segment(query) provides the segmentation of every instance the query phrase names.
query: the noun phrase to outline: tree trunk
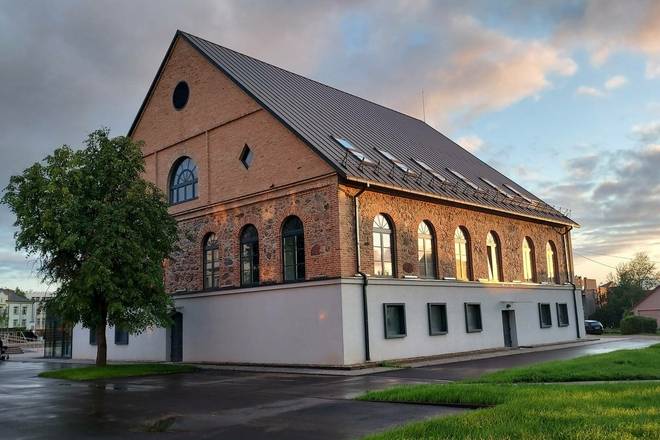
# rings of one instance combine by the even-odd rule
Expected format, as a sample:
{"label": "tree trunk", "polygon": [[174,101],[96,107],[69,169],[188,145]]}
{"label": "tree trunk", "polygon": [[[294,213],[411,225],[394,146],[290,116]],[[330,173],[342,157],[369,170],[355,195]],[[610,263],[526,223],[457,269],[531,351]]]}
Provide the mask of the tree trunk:
{"label": "tree trunk", "polygon": [[96,328],[97,355],[96,360],[96,366],[101,367],[106,366],[107,362],[107,343],[106,338],[107,316],[107,306],[105,303],[101,303],[99,306],[100,321]]}

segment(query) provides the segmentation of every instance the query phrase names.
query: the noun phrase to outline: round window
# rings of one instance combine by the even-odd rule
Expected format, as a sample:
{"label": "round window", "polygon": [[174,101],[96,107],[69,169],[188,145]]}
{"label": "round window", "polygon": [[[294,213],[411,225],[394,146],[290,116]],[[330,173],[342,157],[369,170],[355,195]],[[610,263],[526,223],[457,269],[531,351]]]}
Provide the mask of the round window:
{"label": "round window", "polygon": [[172,98],[175,109],[180,110],[186,106],[189,96],[189,87],[185,81],[180,81],[176,86],[174,90]]}

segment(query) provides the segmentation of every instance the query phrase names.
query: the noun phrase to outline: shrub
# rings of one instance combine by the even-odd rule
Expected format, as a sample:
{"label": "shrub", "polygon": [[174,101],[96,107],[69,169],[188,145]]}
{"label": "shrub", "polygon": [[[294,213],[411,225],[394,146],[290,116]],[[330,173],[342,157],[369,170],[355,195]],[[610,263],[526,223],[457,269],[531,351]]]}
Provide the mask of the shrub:
{"label": "shrub", "polygon": [[653,318],[646,317],[640,316],[628,316],[621,320],[620,327],[622,335],[623,334],[652,333],[656,333],[657,327],[657,321]]}

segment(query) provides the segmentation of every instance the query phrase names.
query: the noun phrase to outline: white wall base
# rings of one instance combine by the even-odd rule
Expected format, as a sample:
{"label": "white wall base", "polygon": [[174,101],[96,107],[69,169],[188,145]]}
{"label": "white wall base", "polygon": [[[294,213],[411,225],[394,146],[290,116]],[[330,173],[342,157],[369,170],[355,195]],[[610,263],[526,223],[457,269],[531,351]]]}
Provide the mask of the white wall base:
{"label": "white wall base", "polygon": [[[362,292],[361,280],[352,278],[179,295],[175,297],[176,309],[183,314],[183,361],[190,362],[285,364],[337,366],[363,363],[365,359]],[[566,286],[546,285],[465,283],[434,280],[369,279],[368,288],[369,337],[371,361],[393,360],[503,347],[504,341],[501,311],[507,308],[515,311],[515,329],[518,345],[534,345],[569,341],[585,334],[581,300],[577,298],[577,323],[572,288]],[[129,345],[114,345],[114,329],[108,328],[108,360],[137,361],[169,361],[169,329],[150,329],[139,335],[130,335]],[[383,303],[405,303],[407,333],[404,338],[385,339]],[[429,336],[427,303],[447,303],[448,333],[443,335]],[[73,333],[73,359],[95,359],[97,347],[89,345],[89,330],[77,325]],[[464,302],[481,303],[483,330],[477,333],[466,332]],[[551,304],[553,326],[541,329],[538,308],[538,302]],[[569,313],[569,326],[558,327],[556,303],[567,303]]]}

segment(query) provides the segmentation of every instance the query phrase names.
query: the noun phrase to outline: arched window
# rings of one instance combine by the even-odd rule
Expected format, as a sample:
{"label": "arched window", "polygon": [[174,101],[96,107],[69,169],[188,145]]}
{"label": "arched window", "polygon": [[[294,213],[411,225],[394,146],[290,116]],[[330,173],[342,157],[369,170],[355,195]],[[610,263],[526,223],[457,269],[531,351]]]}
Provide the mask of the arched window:
{"label": "arched window", "polygon": [[240,237],[241,253],[240,257],[241,263],[241,285],[246,286],[257,285],[259,282],[259,257],[258,234],[256,228],[252,225],[247,225],[243,230]]}
{"label": "arched window", "polygon": [[284,221],[282,232],[283,265],[284,275],[284,281],[293,281],[305,279],[305,261],[304,238],[303,224],[298,217],[292,216]]}
{"label": "arched window", "polygon": [[536,273],[534,253],[534,247],[533,243],[529,237],[524,237],[522,245],[523,273],[523,280],[526,282],[536,282]]}
{"label": "arched window", "polygon": [[374,218],[373,225],[373,245],[374,275],[382,277],[393,277],[392,239],[391,241],[392,229],[390,223],[383,215],[379,214]]}
{"label": "arched window", "polygon": [[219,287],[219,271],[220,267],[219,256],[219,248],[216,235],[210,232],[205,238],[203,244],[204,259],[203,263],[204,271],[204,289],[210,289]]}
{"label": "arched window", "polygon": [[198,198],[198,182],[197,169],[196,165],[192,159],[188,157],[182,157],[174,165],[172,169],[169,186],[170,190],[170,203],[175,204]]}
{"label": "arched window", "polygon": [[488,233],[486,241],[487,251],[488,275],[489,281],[502,281],[500,265],[501,259],[499,240],[497,234],[493,231]]}
{"label": "arched window", "polygon": [[548,241],[546,245],[546,254],[547,276],[547,282],[559,284],[558,273],[558,265],[556,249],[555,245],[552,241]]}
{"label": "arched window", "polygon": [[469,280],[471,276],[471,271],[469,255],[469,238],[467,232],[461,227],[457,227],[454,234],[455,248],[456,278],[459,280]]}
{"label": "arched window", "polygon": [[434,240],[430,224],[423,220],[418,226],[418,260],[419,276],[423,278],[436,278]]}

